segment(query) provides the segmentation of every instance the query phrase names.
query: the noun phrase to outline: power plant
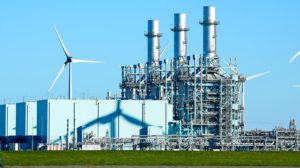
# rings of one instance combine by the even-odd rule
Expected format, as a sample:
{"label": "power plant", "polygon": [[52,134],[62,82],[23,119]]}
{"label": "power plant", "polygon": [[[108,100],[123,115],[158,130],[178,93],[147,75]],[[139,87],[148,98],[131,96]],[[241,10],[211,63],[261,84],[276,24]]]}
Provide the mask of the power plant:
{"label": "power plant", "polygon": [[144,34],[147,39],[147,62],[130,65],[125,65],[121,67],[120,97],[112,97],[109,93],[106,100],[91,99],[87,100],[78,100],[72,98],[72,63],[81,62],[101,63],[93,61],[73,59],[70,53],[66,48],[57,30],[55,30],[67,59],[51,86],[50,91],[67,65],[69,63],[69,95],[67,100],[55,99],[40,100],[32,102],[23,102],[15,104],[5,104],[0,106],[0,149],[5,150],[96,150],[226,150],[287,150],[300,151],[300,130],[297,130],[296,121],[292,119],[288,128],[277,127],[270,131],[262,130],[245,130],[245,82],[267,74],[269,70],[249,77],[243,75],[238,72],[236,59],[230,60],[224,68],[220,62],[220,58],[217,52],[217,27],[218,23],[215,6],[203,6],[203,20],[198,21],[203,30],[203,54],[188,54],[188,37],[189,27],[187,21],[187,13],[174,13],[174,26],[170,29],[174,34],[174,54],[171,60],[161,58],[167,48],[161,51],[160,40],[161,36],[159,20],[148,20],[148,31]]}

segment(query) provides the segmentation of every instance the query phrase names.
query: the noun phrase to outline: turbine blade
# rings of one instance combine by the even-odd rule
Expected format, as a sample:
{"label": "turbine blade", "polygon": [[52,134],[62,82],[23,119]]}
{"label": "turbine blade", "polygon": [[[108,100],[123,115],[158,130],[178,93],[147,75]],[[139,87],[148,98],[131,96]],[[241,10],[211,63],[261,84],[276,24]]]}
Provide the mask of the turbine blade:
{"label": "turbine blade", "polygon": [[167,43],[167,44],[163,49],[160,55],[160,58],[162,58],[166,50],[169,46],[170,42]]}
{"label": "turbine blade", "polygon": [[298,85],[292,85],[292,87],[299,88],[300,87],[299,83]]}
{"label": "turbine blade", "polygon": [[48,91],[50,92],[58,79],[62,73],[65,68],[67,64],[67,62],[65,62],[59,71],[57,75],[51,85]]}
{"label": "turbine blade", "polygon": [[249,80],[255,79],[256,78],[270,73],[272,71],[265,71],[267,72],[260,73],[246,78],[247,82]]}
{"label": "turbine blade", "polygon": [[225,66],[229,66],[229,64],[226,60],[222,59],[220,60],[225,64],[227,65]]}
{"label": "turbine blade", "polygon": [[300,55],[300,51],[299,51],[290,59],[289,63],[291,63],[294,59]]}
{"label": "turbine blade", "polygon": [[98,61],[90,60],[86,60],[76,59],[72,59],[72,62],[75,63],[105,63],[102,61]]}
{"label": "turbine blade", "polygon": [[61,37],[56,28],[55,26],[54,28],[56,32],[56,34],[64,51],[65,55],[68,57],[72,57],[70,52],[69,52],[65,46]]}
{"label": "turbine blade", "polygon": [[291,63],[294,59],[300,55],[300,51],[299,51],[290,59],[289,63]]}
{"label": "turbine blade", "polygon": [[235,73],[237,73],[236,69],[234,69],[232,65],[225,60],[223,59],[220,60],[225,64],[227,65],[225,66],[228,66],[232,72],[233,71]]}

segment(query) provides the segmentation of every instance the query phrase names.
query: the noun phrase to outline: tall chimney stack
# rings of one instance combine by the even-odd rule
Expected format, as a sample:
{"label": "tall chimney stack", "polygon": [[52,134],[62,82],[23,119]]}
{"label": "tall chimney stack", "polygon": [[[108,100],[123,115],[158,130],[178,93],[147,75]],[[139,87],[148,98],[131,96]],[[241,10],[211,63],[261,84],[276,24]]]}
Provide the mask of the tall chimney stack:
{"label": "tall chimney stack", "polygon": [[159,65],[160,55],[160,38],[162,35],[163,34],[159,33],[159,21],[157,20],[148,20],[148,31],[145,35],[148,39],[148,64],[150,64],[150,65],[154,63],[155,65]]}
{"label": "tall chimney stack", "polygon": [[216,38],[217,36],[216,31],[216,27],[219,23],[220,22],[216,21],[216,8],[213,6],[204,6],[203,15],[203,21],[200,21],[200,23],[203,27],[203,46],[204,64],[206,64],[208,66],[217,66],[218,64],[218,60],[216,63],[215,60],[217,60],[216,46]]}
{"label": "tall chimney stack", "polygon": [[175,63],[177,66],[179,62],[180,63],[186,61],[187,53],[187,32],[189,29],[187,25],[186,14],[184,13],[175,13],[174,16],[174,27],[171,29],[174,33],[174,57]]}

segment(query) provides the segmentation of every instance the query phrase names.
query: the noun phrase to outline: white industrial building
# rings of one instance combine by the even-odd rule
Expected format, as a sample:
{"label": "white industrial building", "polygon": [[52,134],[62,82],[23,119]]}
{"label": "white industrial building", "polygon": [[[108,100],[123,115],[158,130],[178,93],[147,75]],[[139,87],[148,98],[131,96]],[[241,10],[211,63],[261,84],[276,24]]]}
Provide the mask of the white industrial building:
{"label": "white industrial building", "polygon": [[[68,136],[68,140],[73,139],[75,131],[75,140],[82,141],[82,135],[89,133],[93,133],[97,137],[105,137],[107,132],[111,138],[127,138],[135,135],[139,135],[144,133],[162,135],[166,134],[169,121],[172,121],[172,105],[168,104],[167,101],[141,100],[57,100],[53,99],[49,100],[43,100],[37,101],[37,135],[43,137],[45,143],[57,143],[61,140],[65,142]],[[148,130],[143,132],[144,129]]]}
{"label": "white industrial building", "polygon": [[14,104],[3,104],[5,105],[0,105],[0,136],[15,136],[16,134],[16,105]]}
{"label": "white industrial building", "polygon": [[37,103],[34,101],[31,101],[27,102],[21,102],[16,104],[16,136],[21,136],[36,135],[36,128],[37,120],[36,122],[37,116]]}

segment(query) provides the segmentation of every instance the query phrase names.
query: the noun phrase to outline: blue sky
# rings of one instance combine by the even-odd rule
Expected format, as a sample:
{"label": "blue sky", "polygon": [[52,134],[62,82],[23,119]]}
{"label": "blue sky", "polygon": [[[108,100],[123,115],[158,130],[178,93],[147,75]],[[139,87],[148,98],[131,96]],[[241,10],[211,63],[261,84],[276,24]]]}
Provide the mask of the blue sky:
{"label": "blue sky", "polygon": [[[294,84],[300,84],[300,58],[295,60],[292,64],[288,64],[288,60],[300,49],[300,9],[300,1],[292,0],[285,1],[263,0],[242,0],[218,1],[192,0],[186,1],[172,0],[151,0],[147,1],[135,0],[119,1],[115,0],[105,1],[94,0],[80,1],[71,0],[35,1],[24,1],[2,0],[0,4],[0,80],[0,102],[13,102],[31,99],[39,99],[47,97],[47,92],[51,83],[65,59],[63,52],[54,31],[53,26],[57,27],[67,47],[75,58],[101,60],[106,64],[73,64],[73,91],[74,97],[97,97],[104,98],[107,90],[120,94],[119,85],[121,74],[121,65],[130,65],[147,61],[147,41],[143,34],[147,29],[147,19],[160,19],[160,30],[163,34],[161,41],[162,46],[173,40],[173,33],[169,30],[173,22],[173,14],[179,12],[187,13],[188,24],[190,28],[188,35],[188,55],[202,54],[202,28],[198,23],[202,16],[204,5],[213,5],[217,7],[217,18],[221,23],[218,27],[218,53],[221,59],[227,60],[231,57],[237,57],[240,74],[251,75],[265,71],[272,70],[272,74],[246,82],[246,128],[251,129],[255,128],[270,129],[276,125],[287,126],[289,119],[294,118],[300,123],[300,89],[291,87]],[[67,83],[68,75],[66,70],[54,86],[52,96],[57,97],[67,96]],[[174,47],[170,47],[166,53],[165,58],[172,58]]]}

